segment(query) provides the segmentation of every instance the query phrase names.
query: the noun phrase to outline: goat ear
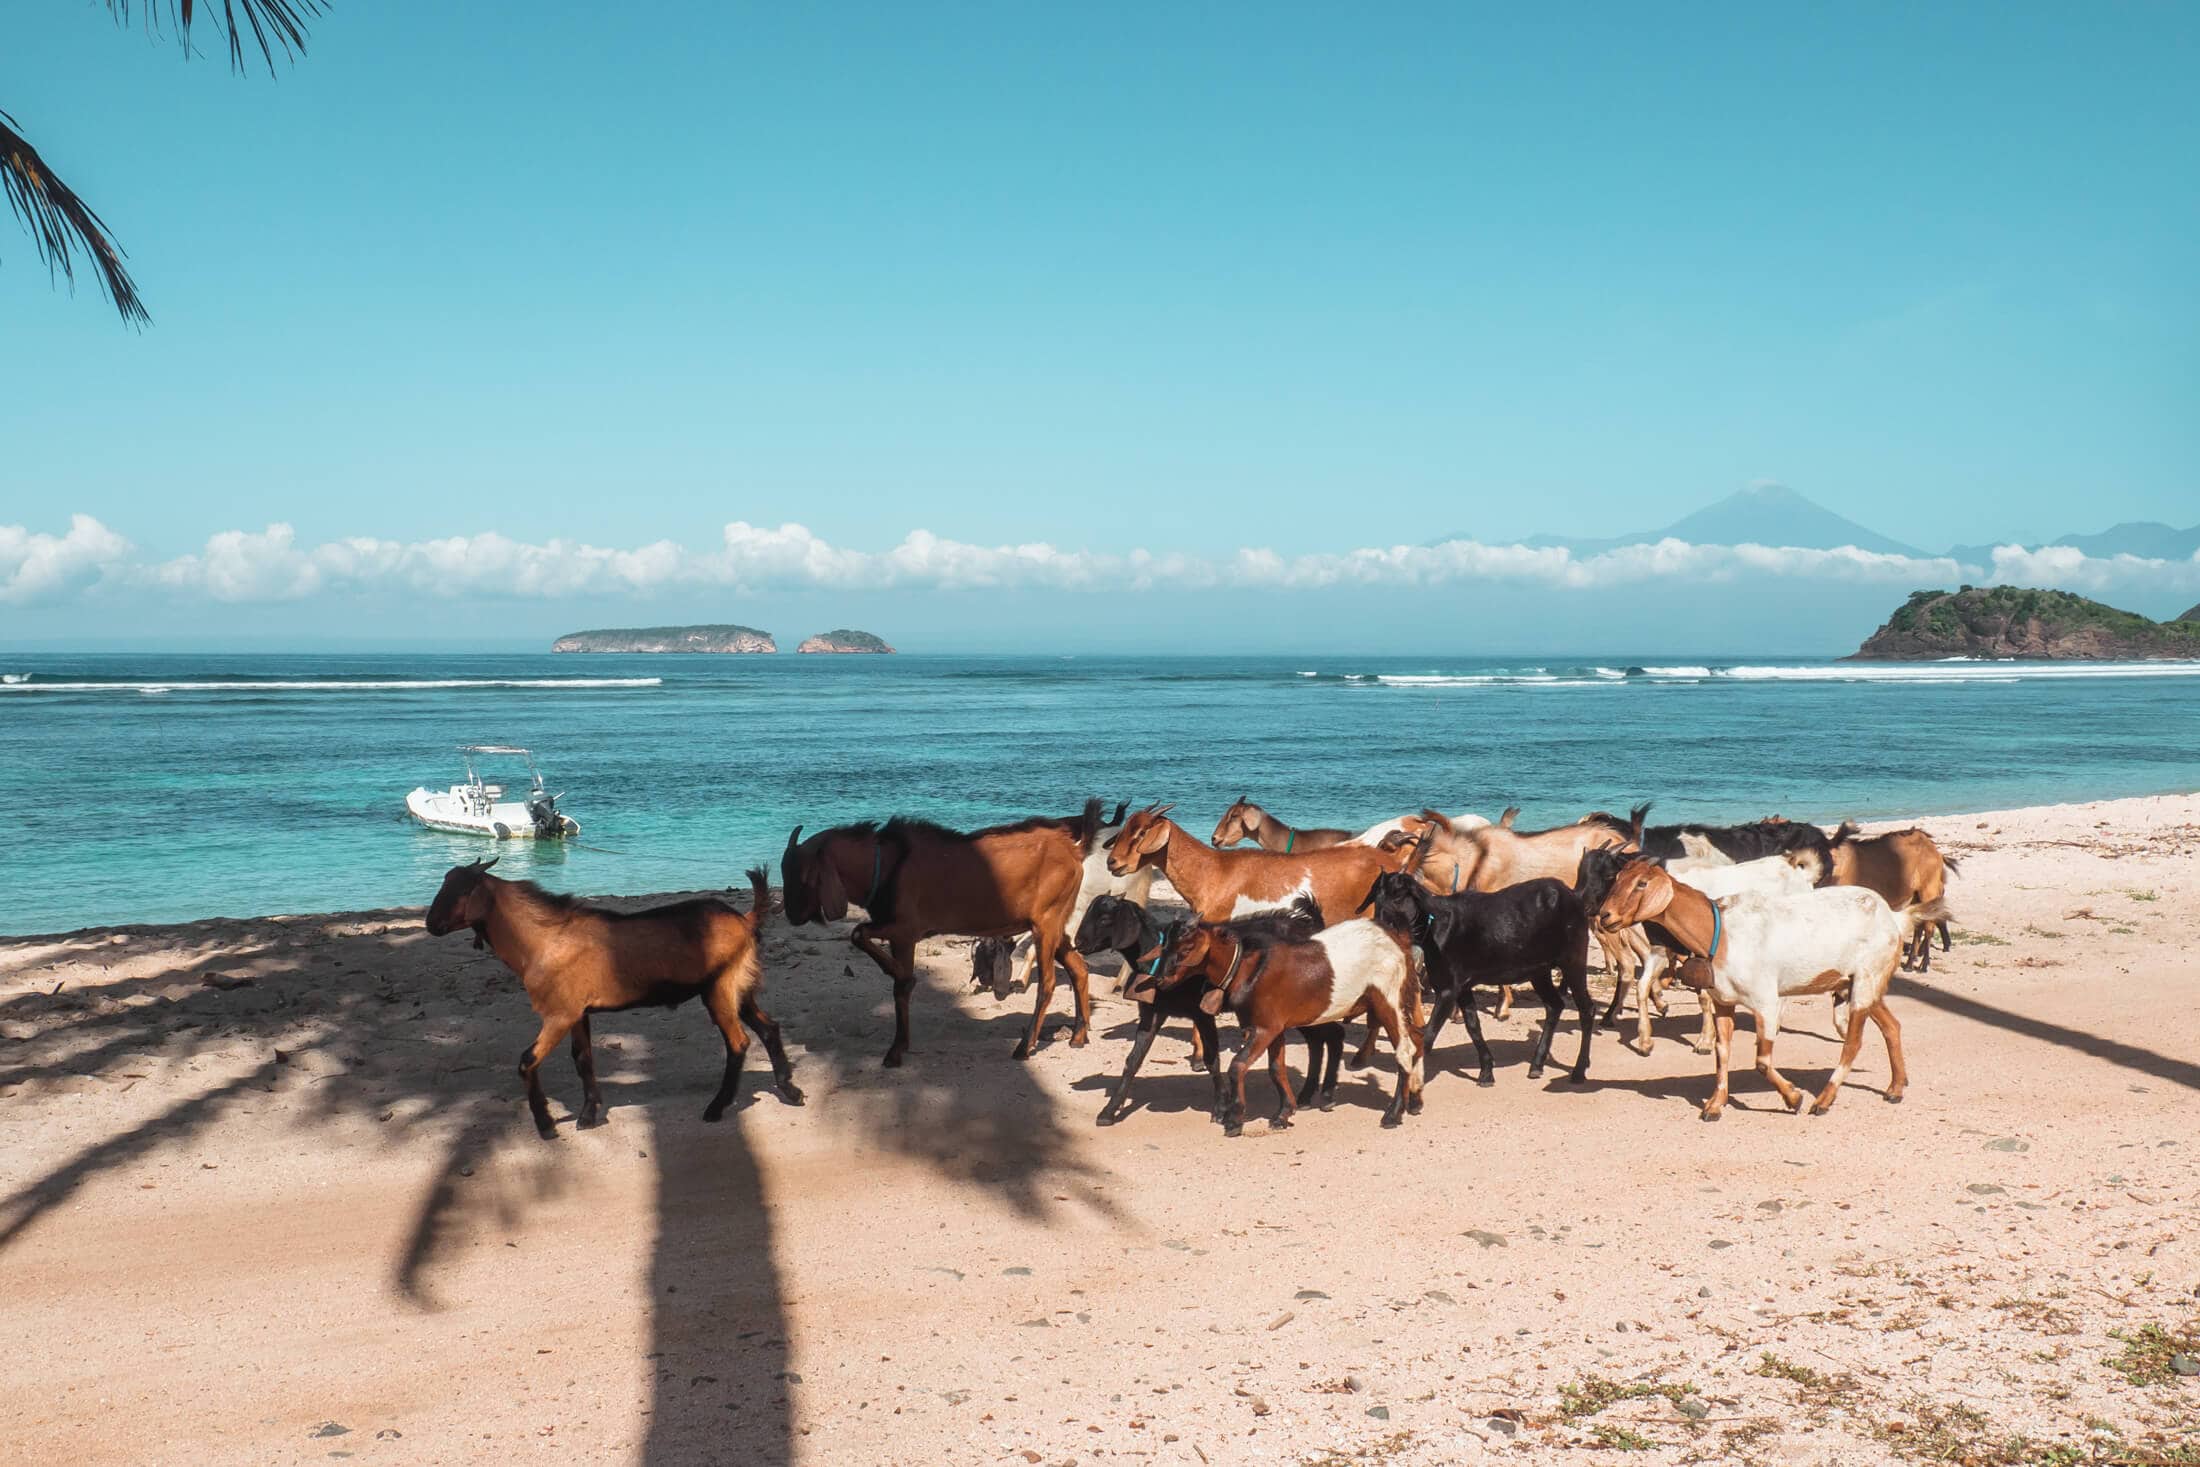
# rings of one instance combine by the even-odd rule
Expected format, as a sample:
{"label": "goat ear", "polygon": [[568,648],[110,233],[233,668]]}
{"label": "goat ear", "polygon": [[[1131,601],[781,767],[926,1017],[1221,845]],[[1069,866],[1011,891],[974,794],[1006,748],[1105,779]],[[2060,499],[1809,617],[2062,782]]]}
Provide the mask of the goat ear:
{"label": "goat ear", "polygon": [[845,919],[848,911],[848,898],[835,864],[821,851],[814,867],[817,873],[817,895],[820,914],[827,922],[837,922]]}
{"label": "goat ear", "polygon": [[1502,813],[1498,823],[1499,827],[1510,831],[1521,812],[1521,807],[1515,806],[1507,806]]}

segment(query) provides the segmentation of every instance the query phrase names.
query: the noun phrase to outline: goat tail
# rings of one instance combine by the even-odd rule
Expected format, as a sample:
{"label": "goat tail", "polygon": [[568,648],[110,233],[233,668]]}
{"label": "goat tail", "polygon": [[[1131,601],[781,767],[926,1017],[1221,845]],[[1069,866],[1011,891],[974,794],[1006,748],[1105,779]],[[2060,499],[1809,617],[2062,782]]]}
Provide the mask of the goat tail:
{"label": "goat tail", "polygon": [[1098,833],[1103,824],[1104,801],[1096,796],[1086,799],[1076,833],[1081,856],[1090,856],[1094,848]]}
{"label": "goat tail", "polygon": [[1941,858],[1942,864],[1947,874],[1952,875],[1960,874],[1960,867],[1956,858],[1941,851]]}
{"label": "goat tail", "polygon": [[746,874],[750,882],[754,899],[751,910],[748,915],[752,933],[761,931],[770,910],[769,872],[763,866],[755,866],[747,869]]}

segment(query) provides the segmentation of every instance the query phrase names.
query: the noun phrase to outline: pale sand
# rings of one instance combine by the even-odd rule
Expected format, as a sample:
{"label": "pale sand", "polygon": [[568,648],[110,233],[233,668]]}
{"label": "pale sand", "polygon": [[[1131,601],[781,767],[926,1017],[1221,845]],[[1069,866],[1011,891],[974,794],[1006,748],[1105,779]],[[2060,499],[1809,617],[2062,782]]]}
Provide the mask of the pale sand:
{"label": "pale sand", "polygon": [[[1,1457],[10,1462],[958,1462],[1727,1461],[2030,1460],[2001,1441],[2083,1448],[2095,1422],[2160,1455],[2200,1418],[2200,1380],[2133,1386],[2110,1367],[2117,1331],[2200,1328],[2200,965],[2188,941],[2200,903],[2200,795],[1924,821],[1960,858],[1957,949],[1893,990],[1913,1070],[1907,1104],[1882,1103],[1886,1059],[1875,1034],[1831,1115],[1796,1119],[1746,1070],[1722,1124],[1697,1121],[1709,1074],[1678,1006],[1647,1059],[1600,1033],[1586,1091],[1524,1078],[1528,1008],[1493,1029],[1500,1079],[1486,1091],[1461,1078],[1465,1033],[1447,1032],[1425,1114],[1395,1133],[1377,1127],[1388,1056],[1333,1112],[1229,1142],[1205,1118],[1180,1035],[1159,1042],[1138,1091],[1150,1105],[1111,1130],[1090,1123],[1124,1054],[1130,1007],[1104,998],[1094,1045],[1008,1059],[1027,1010],[968,993],[963,944],[928,944],[910,1066],[884,1072],[887,984],[831,933],[770,928],[768,1005],[786,1022],[810,1105],[790,1109],[757,1082],[725,1125],[701,1124],[721,1052],[698,1007],[598,1022],[612,1124],[545,1144],[531,1133],[511,1066],[535,1027],[511,975],[462,937],[429,940],[413,912],[186,924],[0,943]],[[1693,1384],[1703,1421],[1652,1395],[1569,1420],[1561,1391],[1592,1381]],[[1779,1041],[1783,1068],[1808,1088],[1834,1058],[1824,1004],[1811,1000]],[[546,1070],[561,1119],[579,1092],[563,1052]],[[1810,1377],[1760,1374],[1768,1351]]]}

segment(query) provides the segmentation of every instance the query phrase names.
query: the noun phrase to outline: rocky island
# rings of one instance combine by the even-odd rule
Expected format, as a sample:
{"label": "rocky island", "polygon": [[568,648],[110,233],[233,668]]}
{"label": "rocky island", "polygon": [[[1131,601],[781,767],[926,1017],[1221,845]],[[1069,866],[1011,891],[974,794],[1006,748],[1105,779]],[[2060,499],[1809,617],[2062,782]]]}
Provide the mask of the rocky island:
{"label": "rocky island", "polygon": [[1848,660],[1919,661],[1961,657],[2054,660],[2126,660],[2200,658],[2200,606],[2177,621],[2160,623],[2068,592],[2001,586],[1984,588],[1965,586],[1953,593],[1941,590],[1917,590]]}
{"label": "rocky island", "polygon": [[550,649],[555,653],[776,653],[777,647],[771,633],[738,624],[701,624],[697,625],[587,630],[559,637]]}
{"label": "rocky island", "polygon": [[797,653],[846,654],[881,654],[892,653],[896,650],[876,635],[859,630],[843,628],[827,631],[805,639],[797,648]]}

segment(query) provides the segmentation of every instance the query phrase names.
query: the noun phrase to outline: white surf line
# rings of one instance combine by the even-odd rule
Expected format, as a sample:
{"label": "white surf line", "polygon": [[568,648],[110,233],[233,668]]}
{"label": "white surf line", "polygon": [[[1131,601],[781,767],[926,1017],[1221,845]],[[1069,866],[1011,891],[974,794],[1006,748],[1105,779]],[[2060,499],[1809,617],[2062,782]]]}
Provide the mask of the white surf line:
{"label": "white surf line", "polygon": [[53,693],[298,692],[402,692],[478,688],[549,689],[632,688],[661,686],[663,678],[559,679],[482,679],[307,681],[157,681],[101,683],[74,682],[60,683],[0,683],[0,691],[24,694]]}

